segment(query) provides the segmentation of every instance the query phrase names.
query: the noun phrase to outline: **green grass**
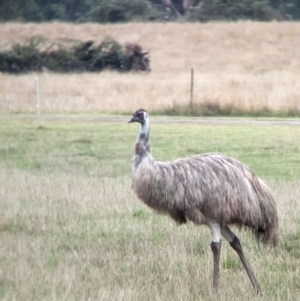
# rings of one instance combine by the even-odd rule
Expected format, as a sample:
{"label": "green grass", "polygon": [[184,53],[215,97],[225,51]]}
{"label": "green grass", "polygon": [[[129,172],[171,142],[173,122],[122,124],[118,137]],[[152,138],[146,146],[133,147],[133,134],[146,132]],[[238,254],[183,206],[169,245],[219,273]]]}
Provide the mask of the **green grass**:
{"label": "green grass", "polygon": [[[118,123],[52,123],[48,122],[40,129],[35,128],[31,123],[16,122],[7,124],[2,123],[0,129],[0,162],[8,166],[35,171],[56,170],[62,172],[68,172],[69,167],[81,169],[87,175],[93,175],[115,177],[126,175],[130,173],[130,160],[133,154],[134,145],[139,129],[138,125],[130,125]],[[206,152],[220,152],[236,158],[248,164],[261,178],[281,180],[291,180],[300,179],[300,158],[299,154],[300,148],[300,128],[295,126],[225,125],[208,126],[185,124],[168,124],[160,125],[154,124],[151,128],[152,155],[158,160],[172,160],[178,158]]]}
{"label": "green grass", "polygon": [[[139,126],[119,123],[73,122],[45,122],[40,130],[30,122],[0,122],[0,300],[6,300],[146,300],[216,300],[210,288],[212,275],[212,257],[209,245],[211,237],[208,229],[190,224],[180,227],[167,217],[155,214],[136,199],[131,188],[130,165]],[[265,294],[264,300],[297,300],[300,288],[300,274],[298,266],[300,243],[300,212],[299,127],[292,126],[163,124],[156,123],[151,126],[152,153],[157,160],[169,160],[204,152],[220,152],[238,158],[247,164],[270,185],[278,202],[280,222],[280,243],[277,249],[273,250],[257,244],[249,233],[235,229]],[[219,300],[263,300],[256,296],[238,258],[224,240],[222,248],[220,290]]]}
{"label": "green grass", "polygon": [[158,114],[174,116],[214,116],[212,117],[220,116],[224,116],[239,117],[243,116],[250,117],[250,116],[255,117],[286,117],[300,117],[300,110],[296,107],[285,110],[275,111],[266,107],[262,107],[258,109],[244,109],[237,105],[232,104],[223,106],[217,101],[207,101],[200,104],[194,104],[192,110],[190,105],[175,105],[171,108],[159,110],[154,113]]}

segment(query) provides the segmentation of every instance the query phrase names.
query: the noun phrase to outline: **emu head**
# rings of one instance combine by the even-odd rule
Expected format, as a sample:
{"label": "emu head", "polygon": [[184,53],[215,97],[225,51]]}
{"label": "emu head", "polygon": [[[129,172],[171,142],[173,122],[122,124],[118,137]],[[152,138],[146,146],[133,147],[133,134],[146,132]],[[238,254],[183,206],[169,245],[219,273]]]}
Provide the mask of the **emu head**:
{"label": "emu head", "polygon": [[132,118],[127,122],[129,123],[138,122],[143,126],[148,124],[149,120],[149,118],[146,110],[142,109],[139,109],[134,113]]}
{"label": "emu head", "polygon": [[[139,110],[138,110],[134,113],[132,118],[131,119],[128,123],[139,122],[141,125],[141,129],[139,139],[141,139],[145,142],[147,143],[149,138],[149,117],[146,110],[142,109],[141,109]],[[147,149],[149,152],[149,147]]]}

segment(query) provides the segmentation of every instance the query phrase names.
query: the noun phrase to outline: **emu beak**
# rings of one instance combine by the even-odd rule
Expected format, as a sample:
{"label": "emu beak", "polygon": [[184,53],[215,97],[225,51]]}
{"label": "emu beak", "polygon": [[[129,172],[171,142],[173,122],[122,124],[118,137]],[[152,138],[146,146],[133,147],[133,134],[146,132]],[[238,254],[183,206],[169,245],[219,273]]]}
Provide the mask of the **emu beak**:
{"label": "emu beak", "polygon": [[133,117],[127,122],[129,123],[138,122],[138,118],[134,116],[135,117]]}

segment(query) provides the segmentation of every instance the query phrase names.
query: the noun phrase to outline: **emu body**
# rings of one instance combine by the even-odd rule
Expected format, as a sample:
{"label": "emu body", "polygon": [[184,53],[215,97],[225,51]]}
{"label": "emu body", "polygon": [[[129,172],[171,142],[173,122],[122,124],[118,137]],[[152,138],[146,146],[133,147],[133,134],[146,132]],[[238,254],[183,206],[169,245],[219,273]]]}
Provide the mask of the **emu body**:
{"label": "emu body", "polygon": [[141,131],[135,146],[135,155],[132,161],[132,170],[133,188],[138,198],[156,211],[170,215],[177,223],[181,224],[190,221],[198,225],[206,224],[210,229],[212,234],[212,241],[211,246],[214,262],[213,288],[217,291],[219,279],[219,265],[221,245],[221,235],[226,239],[238,254],[253,285],[256,292],[261,294],[261,289],[244,255],[242,248],[238,239],[228,226],[234,224],[250,228],[257,239],[265,243],[277,244],[278,238],[278,222],[276,205],[268,186],[245,165],[236,159],[219,154],[207,154],[197,155],[169,162],[160,162],[155,160],[150,153],[149,136],[149,117],[146,111],[141,109],[135,112],[130,122],[141,122]]}

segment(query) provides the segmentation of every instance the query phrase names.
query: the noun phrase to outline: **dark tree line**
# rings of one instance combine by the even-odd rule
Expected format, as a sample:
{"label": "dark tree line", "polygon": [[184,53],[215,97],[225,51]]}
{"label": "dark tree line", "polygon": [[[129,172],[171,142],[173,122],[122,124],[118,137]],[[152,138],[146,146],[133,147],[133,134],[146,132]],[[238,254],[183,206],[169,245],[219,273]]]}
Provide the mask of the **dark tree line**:
{"label": "dark tree line", "polygon": [[57,20],[71,22],[97,22],[101,23],[114,22],[143,21],[157,21],[182,18],[187,21],[200,21],[205,22],[211,20],[232,20],[245,19],[266,21],[273,20],[300,20],[300,0],[195,0],[25,0],[0,0],[0,21],[24,21],[39,22]]}

